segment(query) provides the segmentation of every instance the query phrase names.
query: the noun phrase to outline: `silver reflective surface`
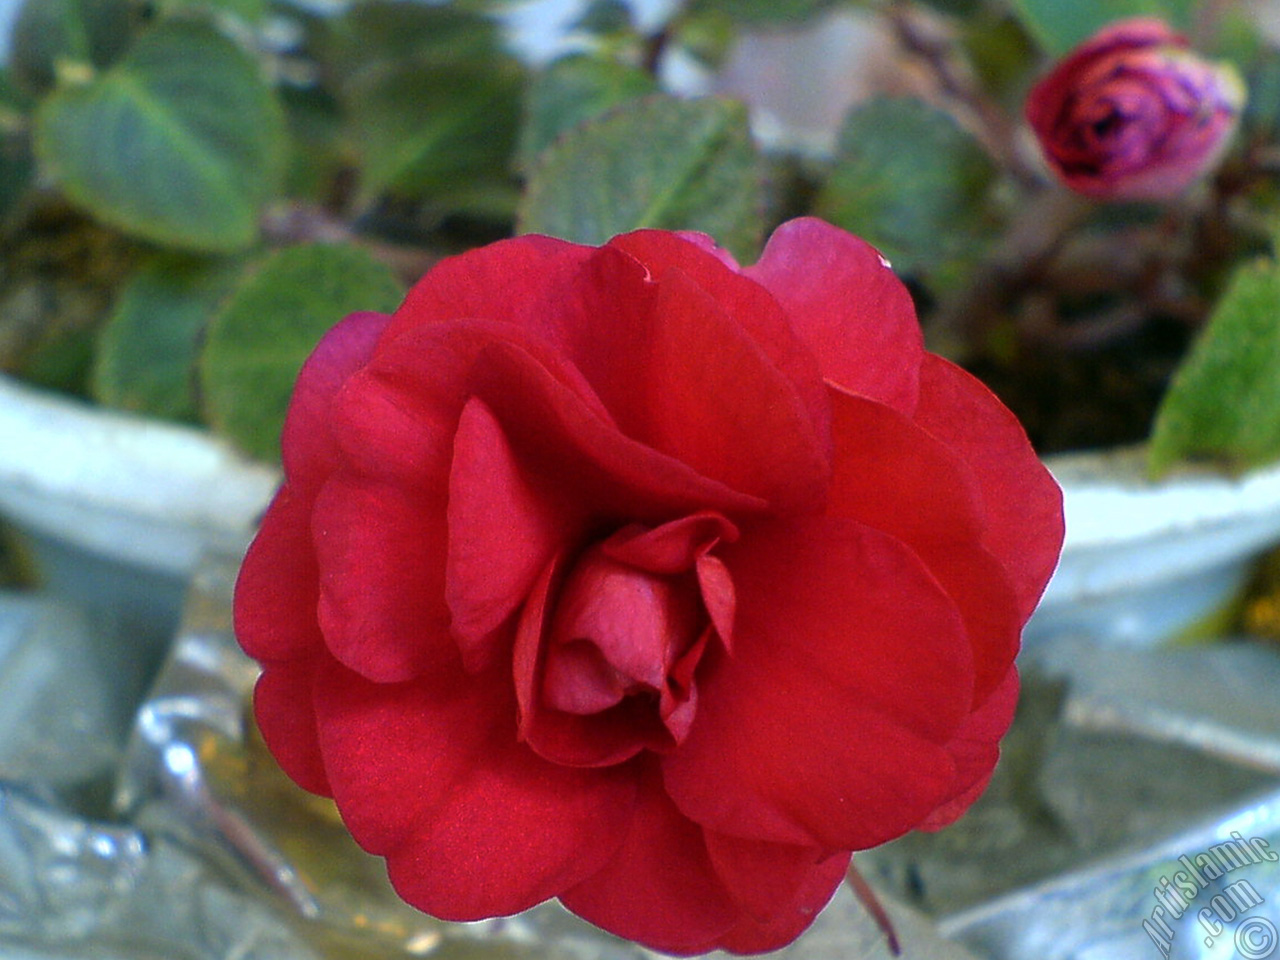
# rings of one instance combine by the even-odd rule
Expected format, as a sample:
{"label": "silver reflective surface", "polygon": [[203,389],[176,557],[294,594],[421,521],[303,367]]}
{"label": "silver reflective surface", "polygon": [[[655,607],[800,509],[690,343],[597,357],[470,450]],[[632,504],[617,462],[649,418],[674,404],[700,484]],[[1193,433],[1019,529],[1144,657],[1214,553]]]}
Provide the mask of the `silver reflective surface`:
{"label": "silver reflective surface", "polygon": [[[640,960],[652,953],[597,930],[551,902],[520,916],[471,924],[441,923],[403,904],[389,887],[382,861],[362,853],[346,833],[332,803],[299,790],[279,771],[249,718],[249,696],[258,668],[237,649],[229,624],[237,557],[217,557],[202,564],[189,590],[183,622],[149,694],[139,697],[136,677],[146,672],[146,651],[132,655],[126,636],[103,636],[88,619],[63,606],[26,597],[0,596],[0,801],[0,956],[47,960],[187,958],[199,960],[294,960],[399,957],[568,960]],[[781,954],[796,960],[889,957],[881,932],[845,889],[808,934]],[[940,960],[965,960],[969,953],[938,935],[934,922],[892,900],[888,906],[909,956]]]}
{"label": "silver reflective surface", "polygon": [[[517,917],[472,924],[440,923],[404,905],[389,889],[382,862],[356,848],[329,802],[298,790],[279,772],[248,717],[248,695],[258,670],[238,650],[230,631],[230,596],[237,560],[208,559],[191,585],[182,626],[148,694],[140,694],[151,654],[60,602],[0,594],[0,956],[49,960],[173,957],[218,960],[411,957],[635,960],[652,954],[585,925],[553,903]],[[959,823],[937,834],[916,834],[857,857],[861,870],[884,896],[908,958],[1019,960],[1280,957],[1268,936],[1280,921],[1280,864],[1262,855],[1280,846],[1280,651],[1255,644],[1138,651],[1098,647],[1083,640],[1055,645],[1024,666],[1024,696],[989,793]],[[844,888],[808,933],[778,955],[793,960],[841,960],[890,956],[880,932]]]}

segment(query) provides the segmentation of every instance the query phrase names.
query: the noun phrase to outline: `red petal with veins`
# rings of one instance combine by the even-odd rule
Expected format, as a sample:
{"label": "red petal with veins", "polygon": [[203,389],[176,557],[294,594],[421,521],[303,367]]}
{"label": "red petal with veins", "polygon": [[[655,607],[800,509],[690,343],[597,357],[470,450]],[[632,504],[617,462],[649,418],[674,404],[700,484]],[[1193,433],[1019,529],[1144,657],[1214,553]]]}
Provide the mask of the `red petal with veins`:
{"label": "red petal with veins", "polygon": [[462,920],[515,913],[584,880],[603,865],[617,848],[630,817],[635,795],[634,774],[629,769],[580,770],[548,763],[514,740],[515,712],[509,686],[498,674],[470,675],[458,669],[440,671],[406,684],[374,684],[332,662],[319,676],[316,701],[321,749],[336,803],[352,834],[367,850],[387,857],[392,883],[408,902],[440,918]]}
{"label": "red petal with veins", "polygon": [[921,401],[915,417],[916,423],[938,438],[966,462],[979,483],[986,522],[981,544],[1000,561],[1017,596],[1020,617],[1024,621],[1030,616],[1056,566],[1064,534],[1061,489],[1036,456],[1017,418],[976,378],[942,358],[930,355],[922,367]]}
{"label": "red petal with veins", "polygon": [[741,917],[741,910],[725,889],[707,851],[703,829],[683,815],[664,792],[660,776],[652,763],[647,763],[639,782],[639,791],[632,819],[614,856],[599,871],[559,896],[563,904],[574,913],[620,936],[638,940],[658,950],[679,954],[699,953],[711,948]]}
{"label": "red petal with veins", "polygon": [[924,358],[923,339],[909,293],[881,255],[866,242],[820,220],[806,217],[785,222],[773,232],[758,263],[742,271],[767,289],[784,306],[793,327],[817,357],[824,377],[849,391],[886,404],[907,415],[913,412],[919,391],[919,367]]}
{"label": "red petal with veins", "polygon": [[328,480],[316,501],[312,518],[312,529],[320,570],[319,622],[329,650],[340,662],[371,680],[393,683],[411,679],[421,673],[457,663],[460,653],[449,631],[449,612],[444,601],[445,566],[447,533],[443,498],[416,498],[397,485],[340,474]]}
{"label": "red petal with veins", "polygon": [[957,770],[954,796],[942,803],[917,829],[937,830],[957,820],[982,793],[988,784],[999,756],[999,742],[1011,726],[1018,699],[1019,684],[1017,671],[1011,668],[1001,683],[986,701],[966,722],[946,746],[956,760]]}
{"label": "red petal with veins", "polygon": [[851,518],[883,531],[911,546],[948,593],[963,617],[974,652],[975,675],[974,706],[984,701],[1006,674],[1019,647],[1022,618],[1004,567],[981,545],[986,523],[981,487],[966,463],[944,443],[887,406],[832,390],[838,456],[829,509],[832,515]]}
{"label": "red petal with veins", "polygon": [[448,502],[448,550],[444,594],[452,618],[451,625],[468,669],[474,671],[494,664],[505,651],[494,634],[518,610],[536,579],[558,550],[577,539],[579,523],[555,495],[535,488],[521,470],[498,422],[483,401],[473,397],[463,409],[455,439]]}
{"label": "red petal with veins", "polygon": [[684,744],[663,759],[666,786],[682,812],[708,828],[745,837],[834,850],[856,850],[882,842],[909,830],[943,799],[955,779],[955,764],[944,746],[967,717],[972,697],[973,655],[957,610],[914,553],[899,541],[852,521],[817,518],[744,528],[742,540],[723,552],[739,593],[732,656],[717,655],[699,679],[698,718]]}
{"label": "red petal with veins", "polygon": [[319,661],[325,655],[321,652],[317,657],[278,663],[268,666],[254,687],[254,711],[257,724],[270,751],[287,775],[306,790],[325,796],[332,796],[319,747],[315,715],[312,707],[314,678]]}

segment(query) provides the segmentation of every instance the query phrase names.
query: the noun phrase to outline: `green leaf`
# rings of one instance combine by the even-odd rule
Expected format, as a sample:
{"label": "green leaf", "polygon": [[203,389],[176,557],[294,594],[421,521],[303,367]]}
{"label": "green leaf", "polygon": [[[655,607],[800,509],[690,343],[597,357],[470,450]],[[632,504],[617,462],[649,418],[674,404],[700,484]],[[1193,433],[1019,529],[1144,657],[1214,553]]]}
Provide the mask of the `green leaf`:
{"label": "green leaf", "polygon": [[496,23],[489,18],[459,9],[454,5],[437,5],[391,0],[367,0],[351,6],[344,15],[327,20],[317,44],[319,57],[336,88],[342,91],[369,83],[369,73],[413,62],[427,64],[471,63],[476,65],[501,59],[503,50],[501,33]]}
{"label": "green leaf", "polygon": [[714,13],[726,16],[738,23],[751,25],[801,22],[833,8],[840,0],[694,0],[689,6],[689,13],[696,15]]}
{"label": "green leaf", "polygon": [[28,106],[27,97],[13,84],[10,70],[0,67],[0,226],[4,223],[28,192],[33,182],[34,164],[27,128],[28,123],[25,113]]}
{"label": "green leaf", "polygon": [[1175,375],[1157,413],[1150,443],[1148,465],[1153,478],[1162,476],[1180,460],[1209,459],[1235,471],[1266,464],[1280,457],[1280,325],[1275,320],[1280,297],[1280,265],[1269,257],[1238,267],[1209,321]]}
{"label": "green leaf", "polygon": [[284,151],[284,126],[281,108],[260,74],[256,63],[234,43],[206,23],[176,19],[162,22],[138,40],[123,60],[88,84],[59,89],[42,104],[36,116],[35,138],[37,158],[45,170],[57,180],[69,198],[101,220],[125,232],[154,242],[202,252],[227,252],[247,248],[256,238],[259,211],[277,187]]}
{"label": "green leaf", "polygon": [[351,162],[342,142],[342,120],[340,106],[323,87],[317,85],[304,88],[285,86],[279,91],[290,131],[287,169],[283,189],[288,196],[305,198],[321,203],[331,202],[334,183]]}
{"label": "green leaf", "polygon": [[922,0],[925,5],[935,8],[944,13],[956,16],[965,16],[973,13],[980,9],[985,0]]}
{"label": "green leaf", "polygon": [[466,192],[479,184],[508,179],[519,121],[520,75],[513,65],[497,62],[436,65],[413,62],[368,74],[363,82],[348,89],[345,99],[352,143],[360,158],[361,190],[367,199],[385,192],[405,198],[431,200],[455,208]]}
{"label": "green leaf", "polygon": [[539,154],[560,135],[585,121],[602,115],[625,101],[657,92],[657,81],[643,70],[611,60],[583,55],[573,55],[556,60],[536,77],[529,91],[517,155],[518,165],[523,170],[531,170]]}
{"label": "green leaf", "polygon": [[355,5],[327,25],[318,41],[319,56],[346,115],[346,140],[359,165],[361,201],[367,203],[384,193],[457,211],[486,206],[497,192],[510,194],[511,162],[518,130],[524,74],[520,63],[504,52],[500,31],[491,19],[450,6],[376,0]]}
{"label": "green leaf", "polygon": [[717,99],[683,100],[660,96],[628,103],[608,115],[575,128],[546,150],[528,185],[518,223],[519,231],[545,233],[584,243],[601,244],[616,234],[643,227],[698,230],[710,234],[742,260],[752,259],[759,248],[762,229],[760,162],[749,135],[746,108],[737,102]]}
{"label": "green leaf", "polygon": [[199,421],[195,390],[195,362],[200,339],[217,307],[228,294],[244,265],[239,259],[194,257],[162,253],[143,266],[124,287],[115,308],[100,333],[89,387],[94,398],[105,405],[167,419],[194,422]]}
{"label": "green leaf", "polygon": [[1152,16],[1164,19],[1177,29],[1190,29],[1199,0],[1069,0],[1012,0],[1012,4],[1028,30],[1051,56],[1061,56],[1111,22],[1136,16]]}
{"label": "green leaf", "polygon": [[817,214],[875,244],[901,272],[926,274],[939,284],[949,285],[978,258],[992,231],[987,195],[995,173],[994,165],[973,138],[944,113],[913,99],[878,99],[852,110],[840,133],[835,167],[816,202]]}
{"label": "green leaf", "polygon": [[212,320],[199,363],[199,380],[206,418],[212,427],[249,454],[269,461],[278,458],[280,431],[298,370],[324,333],[350,312],[365,311],[391,312],[399,305],[405,290],[390,270],[362,249],[351,245],[302,245],[278,251],[249,271]]}
{"label": "green leaf", "polygon": [[229,16],[250,24],[259,23],[268,13],[268,0],[158,0],[159,9],[166,14],[184,14],[195,11],[207,14]]}
{"label": "green leaf", "polygon": [[599,36],[605,36],[623,33],[632,28],[632,10],[625,0],[591,0],[584,11],[573,24],[572,28]]}
{"label": "green leaf", "polygon": [[137,21],[134,4],[127,0],[26,0],[13,25],[9,63],[16,81],[29,93],[42,94],[55,86],[60,63],[75,64],[97,69],[108,66],[124,51]]}

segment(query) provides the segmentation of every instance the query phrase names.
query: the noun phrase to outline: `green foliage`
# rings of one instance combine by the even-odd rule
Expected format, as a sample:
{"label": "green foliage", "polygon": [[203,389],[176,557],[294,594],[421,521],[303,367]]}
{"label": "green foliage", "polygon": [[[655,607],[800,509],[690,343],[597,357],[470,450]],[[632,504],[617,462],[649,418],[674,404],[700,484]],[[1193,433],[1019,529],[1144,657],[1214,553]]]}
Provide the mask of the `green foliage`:
{"label": "green foliage", "polygon": [[495,193],[510,192],[511,161],[519,125],[523,72],[518,63],[504,52],[497,26],[487,18],[451,7],[377,0],[355,6],[329,26],[320,45],[322,58],[344,112],[349,143],[360,170],[360,191],[365,202],[385,193],[412,200],[426,200],[451,209],[491,208]]}
{"label": "green foliage", "polygon": [[709,233],[741,259],[752,260],[758,250],[762,233],[760,163],[748,133],[746,109],[736,102],[714,99],[685,101],[661,95],[629,103],[607,115],[579,126],[549,147],[528,184],[518,223],[520,233],[546,233],[585,243],[600,244],[615,234],[643,227],[698,230]]}
{"label": "green foliage", "polygon": [[983,0],[920,0],[925,4],[947,14],[958,16],[967,16],[979,10],[983,4]]}
{"label": "green foliage", "polygon": [[1208,323],[1170,385],[1156,418],[1149,451],[1149,471],[1158,478],[1180,461],[1205,457],[1237,471],[1280,458],[1280,324],[1276,323],[1280,294],[1280,265],[1268,257],[1238,268]]}
{"label": "green foliage", "polygon": [[333,184],[338,180],[351,160],[342,143],[342,108],[327,90],[319,86],[306,87],[286,87],[280,90],[280,98],[285,111],[289,133],[288,153],[283,188],[286,196],[326,201]]}
{"label": "green foliage", "polygon": [[259,23],[267,14],[269,7],[268,0],[153,0],[160,11],[167,14],[174,13],[184,14],[192,10],[214,15],[227,15],[248,23]]}
{"label": "green foliage", "polygon": [[840,133],[835,167],[816,202],[816,212],[831,222],[861,236],[881,249],[899,272],[924,275],[945,286],[980,256],[992,229],[988,196],[996,169],[972,137],[949,116],[914,99],[878,99],[852,110]]}
{"label": "green foliage", "polygon": [[129,0],[25,0],[13,27],[9,62],[15,79],[28,93],[42,93],[52,88],[57,81],[58,70],[71,64],[90,69],[105,68],[124,51],[136,22],[135,5]]}
{"label": "green foliage", "polygon": [[839,0],[692,0],[688,9],[692,14],[717,13],[741,24],[754,25],[783,24],[803,21],[822,13],[836,6]]}
{"label": "green foliage", "polygon": [[411,62],[433,64],[490,62],[504,58],[500,31],[492,20],[450,5],[434,5],[398,0],[366,0],[351,6],[343,16],[325,20],[317,41],[318,55],[333,88],[342,93],[368,82],[369,74]]}
{"label": "green foliage", "polygon": [[36,157],[72,200],[104,222],[139,238],[196,251],[223,252],[244,249],[256,239],[259,210],[276,189],[284,148],[283,114],[253,59],[214,28],[198,21],[168,20],[143,35],[118,64],[86,84],[63,87],[43,101],[36,115]]}
{"label": "green foliage", "polygon": [[599,116],[628,100],[657,92],[657,83],[651,75],[640,69],[611,60],[582,55],[563,57],[551,64],[536,77],[529,91],[517,155],[518,166],[526,171],[532,169],[539,154],[560,135],[585,121]]}
{"label": "green foliage", "polygon": [[608,35],[621,33],[632,27],[632,11],[624,0],[591,0],[582,14],[574,24],[574,29],[598,35]]}
{"label": "green foliage", "polygon": [[0,224],[7,220],[27,192],[34,174],[34,162],[29,141],[25,134],[25,97],[13,84],[10,71],[0,67]]}
{"label": "green foliage", "polygon": [[1010,0],[1029,31],[1051,56],[1061,56],[1105,26],[1115,21],[1136,16],[1154,16],[1165,20],[1178,29],[1190,29],[1198,1],[1194,0],[1069,0]]}
{"label": "green foliage", "polygon": [[217,312],[210,325],[199,361],[199,382],[206,418],[213,428],[249,454],[269,461],[278,457],[280,430],[298,371],[323,334],[348,313],[367,310],[389,312],[398,306],[405,290],[392,273],[362,249],[349,245],[299,245],[273,253],[248,273]]}
{"label": "green foliage", "polygon": [[123,288],[118,303],[100,334],[89,389],[96,400],[110,406],[167,419],[193,422],[198,420],[194,369],[200,338],[216,308],[227,295],[243,266],[238,260],[225,258],[209,259],[162,253],[143,266]]}
{"label": "green foliage", "polygon": [[386,193],[413,199],[435,199],[454,208],[465,207],[471,193],[485,186],[507,180],[519,121],[519,84],[516,72],[491,64],[462,64],[450,65],[409,64],[370,76],[348,94],[360,105],[348,114],[354,145],[360,156],[361,188],[366,197]]}

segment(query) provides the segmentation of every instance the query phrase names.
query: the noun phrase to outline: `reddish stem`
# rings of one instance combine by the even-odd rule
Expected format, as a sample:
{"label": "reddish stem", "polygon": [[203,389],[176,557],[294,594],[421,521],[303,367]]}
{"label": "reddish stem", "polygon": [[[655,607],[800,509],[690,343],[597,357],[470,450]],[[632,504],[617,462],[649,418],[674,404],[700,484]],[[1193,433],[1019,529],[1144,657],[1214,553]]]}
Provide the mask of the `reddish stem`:
{"label": "reddish stem", "polygon": [[846,881],[854,895],[870,914],[885,937],[886,944],[891,954],[895,957],[901,956],[901,949],[892,920],[872,889],[851,861],[846,877]]}

